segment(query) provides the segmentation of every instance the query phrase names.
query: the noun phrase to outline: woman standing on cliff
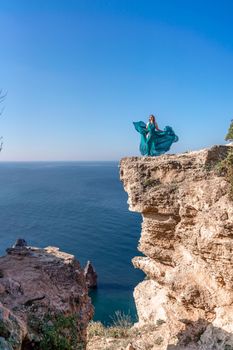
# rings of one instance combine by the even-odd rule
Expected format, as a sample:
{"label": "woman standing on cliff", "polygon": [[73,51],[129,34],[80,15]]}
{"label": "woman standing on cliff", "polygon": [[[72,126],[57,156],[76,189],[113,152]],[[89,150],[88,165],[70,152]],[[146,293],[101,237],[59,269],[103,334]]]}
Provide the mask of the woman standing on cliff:
{"label": "woman standing on cliff", "polygon": [[154,115],[150,114],[148,123],[146,124],[142,121],[137,122],[133,122],[135,128],[141,135],[141,140],[139,149],[141,154],[147,156],[155,156],[160,155],[168,151],[173,143],[178,141],[178,136],[176,136],[173,130],[170,126],[166,126],[162,132],[159,128]]}

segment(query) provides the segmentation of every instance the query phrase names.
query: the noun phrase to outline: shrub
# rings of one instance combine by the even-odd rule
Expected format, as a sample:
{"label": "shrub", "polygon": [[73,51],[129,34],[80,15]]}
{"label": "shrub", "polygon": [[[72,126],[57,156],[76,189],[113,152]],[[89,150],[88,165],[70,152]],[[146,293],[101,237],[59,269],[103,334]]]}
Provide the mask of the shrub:
{"label": "shrub", "polygon": [[121,310],[117,310],[114,315],[112,318],[111,316],[111,318],[113,322],[113,326],[117,327],[126,328],[130,328],[133,324],[132,319],[130,315],[131,314],[124,314],[126,313],[119,311]]}
{"label": "shrub", "polygon": [[118,310],[118,311],[115,312],[113,317],[111,317],[112,321],[112,325],[108,326],[105,327],[101,322],[97,322],[91,321],[88,326],[88,338],[90,339],[95,336],[107,337],[120,338],[125,338],[130,336],[131,334],[131,328],[133,324],[133,322],[130,315],[122,312]]}
{"label": "shrub", "polygon": [[228,141],[233,141],[233,120],[232,120],[228,130],[228,132],[225,137],[225,140]]}
{"label": "shrub", "polygon": [[165,323],[165,321],[161,319],[159,319],[156,321],[156,325],[159,326]]}
{"label": "shrub", "polygon": [[95,336],[101,336],[101,337],[105,336],[105,328],[103,324],[99,321],[90,321],[88,325],[87,332],[89,340],[90,339]]}
{"label": "shrub", "polygon": [[225,176],[227,180],[230,184],[230,196],[233,201],[233,149],[229,149],[227,157],[218,163],[216,167],[218,173],[221,175]]}
{"label": "shrub", "polygon": [[147,178],[149,179],[144,180],[142,184],[144,187],[150,187],[159,186],[161,183],[159,179],[153,179]]}
{"label": "shrub", "polygon": [[163,342],[163,338],[161,336],[159,337],[155,340],[155,344],[157,345],[161,345]]}
{"label": "shrub", "polygon": [[38,345],[40,350],[81,350],[85,349],[85,345],[81,339],[80,334],[80,330],[81,326],[78,322],[77,316],[66,316],[62,314],[55,315],[53,316],[48,314],[42,319],[34,319],[32,316],[29,322],[31,328],[38,333],[39,336],[35,343],[39,343]]}
{"label": "shrub", "polygon": [[0,319],[0,337],[2,337],[8,339],[10,336],[10,332],[8,328],[2,319],[1,321]]}

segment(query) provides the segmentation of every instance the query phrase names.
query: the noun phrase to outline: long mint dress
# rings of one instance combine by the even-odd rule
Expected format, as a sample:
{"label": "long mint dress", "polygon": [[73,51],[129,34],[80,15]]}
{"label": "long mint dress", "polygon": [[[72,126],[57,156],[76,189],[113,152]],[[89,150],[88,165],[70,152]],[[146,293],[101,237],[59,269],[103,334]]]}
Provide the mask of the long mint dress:
{"label": "long mint dress", "polygon": [[135,128],[141,135],[141,140],[139,150],[140,148],[140,153],[144,156],[157,156],[163,154],[168,151],[173,143],[178,141],[178,137],[170,126],[166,126],[163,131],[158,131],[153,123],[148,123],[148,129],[143,121],[133,122]]}

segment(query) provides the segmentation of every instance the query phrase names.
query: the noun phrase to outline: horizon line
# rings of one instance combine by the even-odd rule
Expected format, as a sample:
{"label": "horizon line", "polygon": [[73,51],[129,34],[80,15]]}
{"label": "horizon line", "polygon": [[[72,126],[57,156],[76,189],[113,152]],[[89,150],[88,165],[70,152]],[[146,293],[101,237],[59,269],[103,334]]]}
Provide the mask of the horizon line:
{"label": "horizon line", "polygon": [[19,162],[17,163],[25,162],[23,163],[28,162],[116,162],[120,160],[118,159],[115,159],[111,160],[0,160],[0,164],[1,163]]}

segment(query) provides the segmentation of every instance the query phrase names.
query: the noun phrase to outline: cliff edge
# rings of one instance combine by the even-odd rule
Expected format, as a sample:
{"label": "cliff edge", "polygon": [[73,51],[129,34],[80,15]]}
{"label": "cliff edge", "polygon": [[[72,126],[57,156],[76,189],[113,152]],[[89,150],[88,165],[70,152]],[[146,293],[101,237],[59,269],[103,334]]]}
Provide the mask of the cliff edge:
{"label": "cliff edge", "polygon": [[83,270],[78,262],[73,255],[62,252],[56,247],[52,247],[40,248],[28,246],[24,240],[19,240],[19,242],[11,248],[7,248],[7,255],[0,257],[0,349],[9,350],[42,350],[69,349],[82,350],[86,348],[86,331],[87,325],[93,314],[93,307],[88,296],[88,290]]}
{"label": "cliff edge", "polygon": [[[215,146],[209,149],[174,155],[165,155],[157,157],[133,157],[123,158],[120,163],[120,176],[125,190],[128,194],[129,210],[141,213],[143,219],[141,236],[138,248],[144,255],[133,258],[133,265],[146,273],[146,278],[133,291],[139,319],[137,326],[150,325],[162,325],[162,336],[159,344],[153,344],[147,349],[233,349],[233,201],[230,196],[230,184],[224,175],[216,171],[219,163],[226,157],[232,146]],[[137,349],[137,343],[133,346]]]}

